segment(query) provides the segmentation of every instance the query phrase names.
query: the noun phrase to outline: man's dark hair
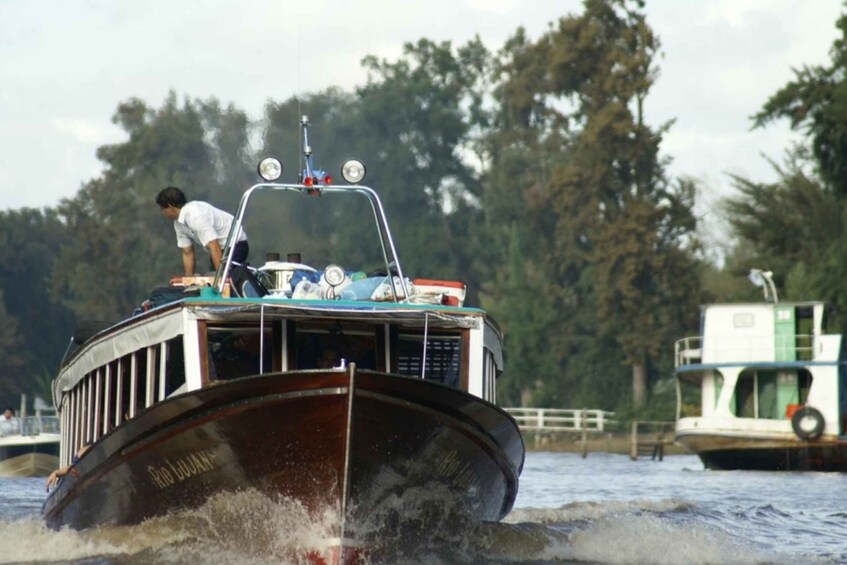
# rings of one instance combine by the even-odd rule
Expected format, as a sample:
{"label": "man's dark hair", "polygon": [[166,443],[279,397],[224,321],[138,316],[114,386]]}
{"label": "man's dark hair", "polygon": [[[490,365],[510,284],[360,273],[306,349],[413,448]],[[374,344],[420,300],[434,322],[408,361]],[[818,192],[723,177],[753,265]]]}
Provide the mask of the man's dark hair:
{"label": "man's dark hair", "polygon": [[178,187],[169,186],[160,191],[156,197],[155,201],[160,207],[165,208],[172,206],[178,208],[182,208],[187,202],[185,195]]}

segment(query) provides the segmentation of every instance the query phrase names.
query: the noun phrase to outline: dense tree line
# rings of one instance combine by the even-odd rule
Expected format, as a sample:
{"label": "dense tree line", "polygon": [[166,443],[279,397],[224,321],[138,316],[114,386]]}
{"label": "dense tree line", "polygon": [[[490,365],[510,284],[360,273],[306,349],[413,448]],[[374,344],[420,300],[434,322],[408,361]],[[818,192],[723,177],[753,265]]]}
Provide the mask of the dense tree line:
{"label": "dense tree line", "polygon": [[[266,153],[282,157],[285,181],[295,181],[300,167],[299,123],[302,113],[311,117],[310,141],[319,167],[336,174],[342,160],[355,155],[367,161],[368,183],[381,193],[407,276],[463,280],[469,287],[468,303],[489,309],[505,331],[507,368],[498,386],[500,404],[629,409],[669,419],[673,415],[672,340],[697,330],[698,304],[711,299],[751,298],[756,289],[734,282],[751,266],[768,265],[791,296],[827,298],[847,312],[847,298],[833,282],[842,269],[844,218],[842,127],[837,121],[847,55],[843,43],[834,46],[832,67],[799,70],[795,80],[769,100],[755,119],[759,125],[784,117],[808,131],[812,148],[791,150],[776,185],[734,177],[739,196],[725,205],[738,240],[723,269],[705,260],[697,236],[695,180],[669,177],[660,144],[670,124],[648,124],[641,109],[659,73],[654,61],[661,47],[636,1],[585,0],[582,12],[561,18],[533,41],[520,28],[494,53],[476,39],[460,46],[423,39],[407,45],[398,60],[364,59],[367,80],[353,92],[332,89],[286,100],[268,100],[261,118],[253,120],[235,106],[173,94],[157,109],[135,98],[119,104],[112,120],[126,132],[126,141],[97,150],[105,170],[54,209],[10,211],[0,215],[5,261],[0,262],[0,397],[12,403],[19,392],[45,393],[75,323],[85,320],[117,321],[129,313],[181,268],[171,225],[159,213],[152,199],[164,185],[178,185],[190,196],[234,211],[243,192],[255,181],[255,162]],[[248,218],[252,263],[261,265],[267,252],[300,252],[306,262],[321,266],[330,261],[366,271],[380,261],[356,219],[369,215],[367,208],[292,197],[279,216],[261,210]]]}

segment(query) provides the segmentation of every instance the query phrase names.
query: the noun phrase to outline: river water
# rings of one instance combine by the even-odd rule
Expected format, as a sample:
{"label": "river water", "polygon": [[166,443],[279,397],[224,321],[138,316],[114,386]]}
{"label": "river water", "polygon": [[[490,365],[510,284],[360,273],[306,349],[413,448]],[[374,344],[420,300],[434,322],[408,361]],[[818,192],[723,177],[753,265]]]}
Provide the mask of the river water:
{"label": "river water", "polygon": [[[706,471],[695,456],[672,455],[659,462],[644,458],[634,462],[622,455],[591,453],[584,460],[577,454],[534,452],[528,454],[514,511],[502,523],[473,525],[452,517],[448,503],[429,504],[427,495],[405,501],[399,511],[374,518],[382,546],[368,559],[375,563],[457,563],[721,564],[847,564],[847,474]],[[307,517],[297,505],[273,502],[249,492],[220,496],[198,510],[157,519],[133,527],[51,531],[42,525],[39,515],[44,496],[44,479],[0,479],[0,563],[98,564],[293,563],[304,561],[302,549],[323,529],[320,518]]]}

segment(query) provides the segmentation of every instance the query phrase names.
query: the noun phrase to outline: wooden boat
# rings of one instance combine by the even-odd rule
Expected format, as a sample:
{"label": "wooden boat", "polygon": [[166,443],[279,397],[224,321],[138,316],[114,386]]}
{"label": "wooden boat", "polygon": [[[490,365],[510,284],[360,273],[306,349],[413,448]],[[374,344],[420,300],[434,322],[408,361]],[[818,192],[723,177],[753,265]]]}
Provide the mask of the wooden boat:
{"label": "wooden boat", "polygon": [[847,361],[843,333],[827,333],[828,309],[824,302],[775,302],[707,305],[701,307],[701,336],[683,338],[675,343],[675,360],[679,399],[675,440],[697,454],[708,469],[847,471],[847,438],[845,432],[847,409]]}
{"label": "wooden boat", "polygon": [[17,428],[13,430],[0,429],[0,477],[36,477],[49,475],[58,465],[60,439],[58,418],[50,413],[43,413],[37,404],[40,399],[36,399],[35,416],[27,416],[26,405],[26,396],[22,397],[20,415],[17,419]]}
{"label": "wooden boat", "polygon": [[[509,512],[515,500],[525,449],[515,420],[495,405],[495,379],[502,369],[501,331],[484,311],[461,304],[456,284],[427,281],[421,294],[403,274],[379,198],[372,189],[356,184],[322,184],[309,159],[299,184],[279,184],[271,174],[243,195],[229,239],[243,225],[252,195],[261,191],[365,196],[372,205],[388,276],[362,279],[357,290],[347,273],[333,265],[321,272],[319,282],[292,281],[292,272],[304,274],[304,264],[272,261],[254,275],[272,287],[236,289],[231,245],[226,246],[221,269],[200,294],[150,309],[97,333],[66,358],[54,383],[55,402],[62,420],[62,460],[65,465],[83,444],[93,443],[68,476],[49,494],[42,511],[51,527],[87,528],[100,525],[133,524],[180,509],[197,507],[215,493],[253,488],[271,498],[290,497],[315,513],[328,511],[339,518],[327,547],[314,549],[328,561],[349,559],[349,552],[367,543],[358,525],[387,499],[414,488],[441,488],[475,520],[498,520]],[[356,294],[371,283],[374,288],[365,298]],[[230,287],[248,297],[226,296]]]}

